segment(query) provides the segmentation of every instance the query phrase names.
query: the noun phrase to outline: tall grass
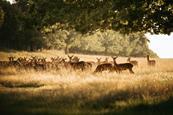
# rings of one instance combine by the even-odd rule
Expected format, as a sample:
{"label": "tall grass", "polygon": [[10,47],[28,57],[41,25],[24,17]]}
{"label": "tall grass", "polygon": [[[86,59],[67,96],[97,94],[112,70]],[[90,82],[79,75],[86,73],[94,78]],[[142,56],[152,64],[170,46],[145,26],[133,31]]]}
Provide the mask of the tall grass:
{"label": "tall grass", "polygon": [[[156,67],[148,67],[145,58],[136,58],[139,62],[139,66],[134,68],[135,74],[133,75],[126,71],[121,73],[121,74],[105,72],[96,74],[93,74],[94,66],[93,70],[84,72],[78,71],[72,71],[63,69],[58,71],[52,70],[41,71],[27,70],[19,70],[15,68],[0,68],[0,112],[3,114],[41,114],[39,115],[46,114],[113,114],[160,114],[172,114],[173,112],[171,108],[173,104],[173,98],[172,100],[173,92],[173,60],[160,59],[156,59]],[[13,55],[20,56],[26,56],[33,55],[50,57],[59,55],[64,57],[63,53],[59,54],[54,52],[48,51],[44,51],[47,53],[38,52],[34,54],[26,52],[19,52],[13,53]],[[91,60],[95,61],[96,56],[82,55],[78,55],[84,60]],[[1,52],[0,54],[3,54],[4,60],[6,60],[9,53]],[[119,58],[118,62],[125,62],[127,58]]]}

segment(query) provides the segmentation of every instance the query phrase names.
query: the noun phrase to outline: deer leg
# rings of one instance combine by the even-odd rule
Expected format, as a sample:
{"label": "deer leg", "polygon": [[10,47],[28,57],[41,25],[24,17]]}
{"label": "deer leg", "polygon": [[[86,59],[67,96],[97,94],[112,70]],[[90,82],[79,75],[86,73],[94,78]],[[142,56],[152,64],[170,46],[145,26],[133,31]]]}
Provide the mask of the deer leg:
{"label": "deer leg", "polygon": [[131,67],[129,70],[130,73],[134,74],[133,70],[132,69]]}

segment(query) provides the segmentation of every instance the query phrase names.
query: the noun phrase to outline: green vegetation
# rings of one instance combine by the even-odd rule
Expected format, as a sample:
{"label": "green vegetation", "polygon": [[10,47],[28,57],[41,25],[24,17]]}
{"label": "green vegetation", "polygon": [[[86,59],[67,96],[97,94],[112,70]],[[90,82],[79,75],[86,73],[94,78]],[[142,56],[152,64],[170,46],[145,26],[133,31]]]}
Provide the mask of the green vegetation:
{"label": "green vegetation", "polygon": [[[146,40],[143,39],[144,33],[148,32],[153,33],[164,33],[169,34],[172,30],[173,4],[172,0],[168,0],[164,1],[163,0],[149,1],[143,0],[139,1],[131,0],[66,0],[55,0],[51,1],[47,0],[16,0],[15,4],[11,4],[5,0],[0,0],[0,49],[10,49],[25,50],[32,51],[44,48],[47,49],[51,48],[60,49],[64,49],[67,54],[69,51],[76,52],[99,53],[101,52],[105,54],[118,54],[122,53],[122,55],[145,56],[143,55],[149,52]],[[115,37],[110,38],[117,35],[106,33],[110,30],[120,33],[114,42],[112,42]],[[78,42],[78,46],[83,46],[83,44],[88,44],[90,46],[78,47],[74,44],[74,46],[72,42],[81,40],[84,43]],[[93,35],[97,34],[98,31],[102,33],[99,38],[93,38]],[[92,40],[87,40],[87,42],[93,40],[93,43],[87,43],[85,38],[86,36],[91,38]],[[99,39],[101,43],[95,44],[96,39]],[[128,48],[127,41],[135,45],[131,45]],[[136,48],[135,44],[142,44],[142,46],[138,46]],[[134,37],[127,34],[136,34]],[[145,50],[139,51],[140,47]],[[98,45],[93,48],[93,44]],[[88,50],[87,47],[91,47]],[[126,49],[128,51],[123,51]]]}

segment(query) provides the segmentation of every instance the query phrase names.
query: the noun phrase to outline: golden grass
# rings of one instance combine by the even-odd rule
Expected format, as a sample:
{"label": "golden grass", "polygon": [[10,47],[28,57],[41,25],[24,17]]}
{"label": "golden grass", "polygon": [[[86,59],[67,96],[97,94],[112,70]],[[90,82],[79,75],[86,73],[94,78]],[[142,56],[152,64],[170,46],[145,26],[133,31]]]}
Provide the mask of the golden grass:
{"label": "golden grass", "polygon": [[[156,67],[148,67],[145,58],[134,58],[139,61],[139,66],[134,68],[135,74],[131,74],[127,71],[121,73],[121,74],[105,72],[96,74],[93,74],[95,66],[92,71],[81,72],[79,71],[72,71],[63,69],[58,71],[51,70],[41,71],[37,72],[32,70],[18,70],[14,68],[0,68],[0,95],[17,95],[14,98],[16,101],[36,98],[42,99],[42,105],[47,107],[55,105],[57,107],[67,106],[69,104],[71,107],[76,106],[79,110],[75,109],[75,112],[79,112],[84,107],[86,107],[92,110],[94,108],[102,108],[99,111],[107,112],[113,109],[120,109],[138,105],[142,103],[150,104],[157,103],[172,97],[173,93],[173,59],[156,59]],[[25,52],[18,52],[9,54],[4,52],[0,52],[3,60],[7,60],[8,55],[23,56],[29,56],[34,55],[48,57],[48,58],[58,56],[65,56],[64,53],[56,51],[45,51],[41,52],[37,52],[33,53]],[[83,60],[89,60],[96,61],[97,56],[81,55],[77,55]],[[126,57],[119,57],[118,62],[126,62]],[[58,109],[59,112],[63,109]],[[71,112],[74,112],[72,108]],[[53,112],[55,110],[52,108]],[[65,112],[69,112],[67,111],[63,110]]]}

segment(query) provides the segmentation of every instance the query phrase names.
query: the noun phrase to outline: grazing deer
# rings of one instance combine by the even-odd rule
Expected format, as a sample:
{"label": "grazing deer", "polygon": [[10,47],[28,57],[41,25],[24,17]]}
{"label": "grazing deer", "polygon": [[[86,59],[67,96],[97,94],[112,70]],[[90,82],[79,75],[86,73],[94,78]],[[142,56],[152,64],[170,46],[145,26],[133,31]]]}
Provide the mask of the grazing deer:
{"label": "grazing deer", "polygon": [[9,58],[9,65],[11,66],[18,67],[16,66],[21,66],[22,64],[17,60],[15,60],[15,57],[11,56],[7,58]]}
{"label": "grazing deer", "polygon": [[130,63],[125,63],[117,64],[116,62],[116,58],[119,56],[115,57],[112,57],[114,62],[114,69],[117,70],[115,71],[119,73],[124,70],[129,70],[130,73],[134,73],[132,69],[133,67],[134,66]]}
{"label": "grazing deer", "polygon": [[46,65],[45,64],[46,58],[39,58],[35,56],[32,56],[31,62],[32,66],[35,70],[41,70],[39,69],[44,70],[46,69]]}
{"label": "grazing deer", "polygon": [[88,68],[89,66],[90,68],[90,64],[83,61],[79,61],[80,60],[78,57],[78,61],[75,60],[73,60],[73,55],[71,56],[68,55],[69,59],[69,63],[71,67],[75,70],[82,70],[82,71]]}
{"label": "grazing deer", "polygon": [[98,65],[95,70],[94,73],[105,71],[107,70],[112,71],[113,69],[113,65],[110,63],[105,63]]}
{"label": "grazing deer", "polygon": [[147,55],[147,64],[150,66],[155,66],[156,62],[155,60],[151,60],[149,59],[149,55]]}
{"label": "grazing deer", "polygon": [[131,60],[130,56],[129,58],[128,56],[127,62],[131,63],[133,66],[138,66],[138,62],[135,60]]}

